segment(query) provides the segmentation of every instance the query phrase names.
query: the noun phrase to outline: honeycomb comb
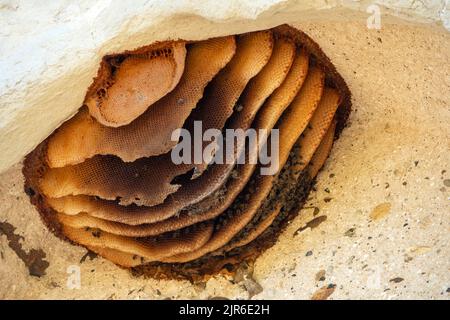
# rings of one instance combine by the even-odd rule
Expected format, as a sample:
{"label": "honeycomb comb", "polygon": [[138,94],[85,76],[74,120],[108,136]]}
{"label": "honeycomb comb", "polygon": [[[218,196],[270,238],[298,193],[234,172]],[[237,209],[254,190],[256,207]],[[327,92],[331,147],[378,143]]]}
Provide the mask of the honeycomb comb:
{"label": "honeycomb comb", "polygon": [[[198,279],[225,269],[232,270],[242,262],[254,260],[264,250],[274,244],[284,225],[298,213],[332,148],[333,143],[345,125],[351,106],[350,93],[343,79],[316,43],[304,33],[284,24],[273,29],[199,41],[176,41],[159,43],[128,52],[106,56],[103,60],[97,77],[87,92],[85,103],[74,117],[68,120],[26,157],[24,164],[25,188],[48,228],[61,238],[85,247],[120,266],[132,269],[135,274],[157,277]],[[224,133],[232,129],[255,129],[257,145],[242,141],[231,147],[232,162],[218,163],[203,159],[198,163],[191,154],[189,163],[176,164],[172,159],[172,153],[183,138],[173,131],[182,128],[194,136],[196,120],[202,122],[201,134],[212,128]],[[273,174],[263,175],[260,148],[273,146],[273,129],[279,129],[278,166]],[[227,148],[227,141],[221,149],[214,149],[212,156]],[[207,143],[203,140],[199,151],[206,151]],[[245,163],[236,162],[239,155],[244,155]]]}

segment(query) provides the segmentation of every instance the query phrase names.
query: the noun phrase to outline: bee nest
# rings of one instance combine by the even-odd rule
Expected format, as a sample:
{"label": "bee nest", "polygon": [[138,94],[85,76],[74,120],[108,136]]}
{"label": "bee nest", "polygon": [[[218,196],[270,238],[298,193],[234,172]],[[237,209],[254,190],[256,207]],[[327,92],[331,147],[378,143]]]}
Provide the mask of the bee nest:
{"label": "bee nest", "polygon": [[[285,223],[297,213],[303,204],[318,172],[327,159],[335,139],[344,126],[350,110],[350,93],[344,81],[315,42],[298,30],[284,24],[273,29],[200,41],[170,41],[158,43],[129,52],[105,56],[80,110],[28,155],[24,163],[25,188],[45,223],[56,235],[75,244],[81,245],[122,267],[131,268],[136,273],[157,277],[190,278],[202,277],[253,259],[275,242]],[[194,135],[198,121],[202,124],[201,133],[211,128],[221,132],[255,129],[258,141],[265,141],[260,133],[278,129],[278,166],[273,174],[262,174],[263,164],[259,161],[215,163],[204,160],[176,164],[173,160],[173,152],[182,138],[173,134],[180,128]],[[258,150],[238,143],[230,149],[235,156],[243,152],[244,158],[259,157]]]}

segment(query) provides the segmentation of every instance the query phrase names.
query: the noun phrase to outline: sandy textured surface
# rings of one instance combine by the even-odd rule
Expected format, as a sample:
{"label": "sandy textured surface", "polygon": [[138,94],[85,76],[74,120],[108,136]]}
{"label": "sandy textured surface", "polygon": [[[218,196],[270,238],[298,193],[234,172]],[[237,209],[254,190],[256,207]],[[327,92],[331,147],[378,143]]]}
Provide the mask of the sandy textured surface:
{"label": "sandy textured surface", "polygon": [[[220,275],[204,283],[193,285],[186,282],[134,278],[127,272],[100,258],[83,257],[87,250],[59,241],[44,228],[22,189],[21,165],[16,165],[0,177],[0,298],[82,298],[119,299],[206,298],[217,297],[262,299],[267,298],[291,299],[300,298],[417,298],[450,299],[450,119],[450,34],[440,27],[383,24],[381,30],[368,30],[364,21],[293,24],[311,35],[324,49],[348,83],[353,95],[354,110],[347,128],[335,146],[325,168],[319,176],[316,191],[311,193],[307,206],[283,233],[276,245],[263,254],[255,264],[253,274],[233,279]],[[81,288],[72,290],[66,285],[71,265],[81,269]],[[43,253],[48,264],[41,262]]]}

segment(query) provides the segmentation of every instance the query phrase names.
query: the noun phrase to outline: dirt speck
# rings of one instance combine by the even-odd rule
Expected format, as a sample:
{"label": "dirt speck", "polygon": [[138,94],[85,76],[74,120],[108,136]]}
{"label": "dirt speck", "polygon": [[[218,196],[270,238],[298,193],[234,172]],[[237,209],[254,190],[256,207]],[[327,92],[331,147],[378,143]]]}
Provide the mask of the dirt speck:
{"label": "dirt speck", "polygon": [[0,235],[6,235],[8,241],[8,245],[25,264],[29,271],[29,274],[32,276],[40,277],[46,274],[45,271],[49,266],[49,262],[43,259],[46,257],[45,252],[40,249],[32,249],[27,252],[22,248],[21,240],[24,240],[24,237],[14,233],[16,228],[11,224],[5,221],[0,223]]}
{"label": "dirt speck", "polygon": [[374,221],[379,220],[385,217],[390,213],[391,207],[391,203],[387,202],[377,205],[370,213],[370,218],[374,220]]}
{"label": "dirt speck", "polygon": [[443,182],[446,187],[450,187],[450,179],[445,179]]}
{"label": "dirt speck", "polygon": [[295,236],[297,235],[308,228],[309,228],[313,229],[317,227],[323,222],[327,220],[327,216],[323,215],[321,216],[319,216],[306,223],[306,225],[296,230],[293,235]]}
{"label": "dirt speck", "polygon": [[394,278],[389,280],[389,282],[398,283],[402,282],[404,279],[400,277],[396,277]]}
{"label": "dirt speck", "polygon": [[253,278],[254,264],[248,264],[247,262],[243,262],[238,268],[232,280],[236,283],[241,283],[245,289],[248,293],[248,299],[250,299],[254,296],[262,292],[263,290],[262,286]]}
{"label": "dirt speck", "polygon": [[319,289],[312,295],[311,300],[324,300],[328,299],[335,290],[336,286],[335,284],[329,284],[328,286],[324,286]]}
{"label": "dirt speck", "polygon": [[84,254],[80,260],[80,264],[85,262],[88,257],[90,261],[91,261],[99,256],[95,253],[89,250],[85,253],[87,254]]}
{"label": "dirt speck", "polygon": [[314,206],[310,206],[306,207],[303,207],[303,209],[313,209],[313,216],[317,216],[319,214],[320,210],[318,207]]}
{"label": "dirt speck", "polygon": [[350,237],[354,237],[356,233],[356,228],[351,228],[347,230],[344,234],[345,236]]}

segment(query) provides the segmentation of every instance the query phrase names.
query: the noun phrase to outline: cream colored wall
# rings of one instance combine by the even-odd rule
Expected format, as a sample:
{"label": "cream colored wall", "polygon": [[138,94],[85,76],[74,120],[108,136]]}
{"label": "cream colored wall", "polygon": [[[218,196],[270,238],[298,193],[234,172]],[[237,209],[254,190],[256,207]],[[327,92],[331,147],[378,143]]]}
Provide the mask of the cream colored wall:
{"label": "cream colored wall", "polygon": [[[271,27],[284,22],[287,15],[297,15],[299,21],[313,19],[331,19],[337,15],[340,7],[354,9],[344,14],[344,18],[355,19],[367,16],[366,9],[372,1],[337,1],[315,0],[298,1],[290,0],[190,1],[136,0],[131,7],[129,2],[123,1],[101,0],[94,2],[85,0],[77,1],[68,0],[55,2],[21,1],[0,1],[0,172],[17,162],[80,107],[86,90],[96,72],[100,59],[104,54],[138,47],[158,40],[171,38],[198,39]],[[442,22],[450,29],[448,1],[405,1],[383,0],[374,2],[382,6],[382,14],[394,14],[410,20],[425,22]]]}

